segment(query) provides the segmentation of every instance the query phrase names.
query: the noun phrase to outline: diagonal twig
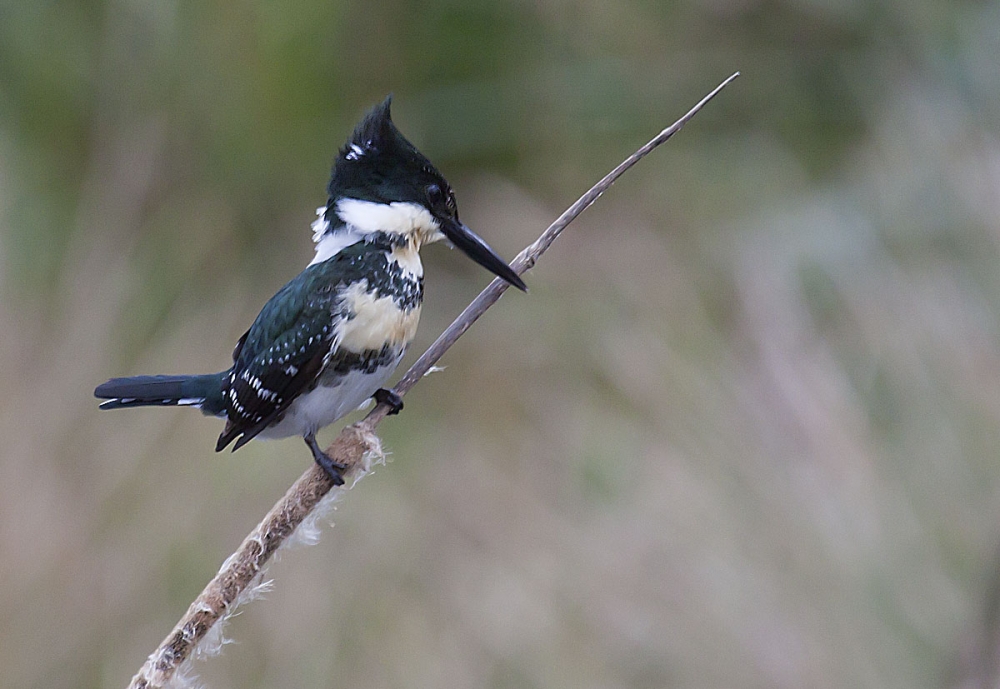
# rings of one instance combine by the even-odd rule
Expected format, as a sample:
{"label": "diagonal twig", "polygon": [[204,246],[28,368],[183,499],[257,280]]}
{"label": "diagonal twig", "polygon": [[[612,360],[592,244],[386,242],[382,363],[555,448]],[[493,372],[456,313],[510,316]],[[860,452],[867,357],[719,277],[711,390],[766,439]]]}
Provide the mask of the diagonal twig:
{"label": "diagonal twig", "polygon": [[[279,547],[335,487],[325,472],[313,464],[292,486],[223,565],[171,632],[132,679],[130,689],[166,688],[182,663],[187,660],[216,623],[225,616],[259,577],[265,564]],[[616,167],[559,216],[536,241],[524,249],[510,265],[520,275],[530,269],[567,226],[606,191],[621,175],[654,149],[671,137],[740,73],[736,72],[725,80],[678,120],[640,148]],[[497,277],[479,294],[406,372],[394,389],[402,397],[507,289],[507,283]],[[347,466],[347,484],[334,490],[338,494],[347,490],[368,471],[368,458],[381,452],[374,429],[389,412],[389,405],[379,404],[360,422],[344,429],[327,451],[331,458]]]}

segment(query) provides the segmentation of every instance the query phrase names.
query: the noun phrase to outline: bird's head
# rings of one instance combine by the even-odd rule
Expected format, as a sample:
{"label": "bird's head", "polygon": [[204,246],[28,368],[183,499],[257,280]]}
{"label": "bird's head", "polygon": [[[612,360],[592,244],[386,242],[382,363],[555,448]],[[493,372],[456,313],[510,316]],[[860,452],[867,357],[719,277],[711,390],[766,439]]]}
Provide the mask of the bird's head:
{"label": "bird's head", "polygon": [[525,284],[492,248],[460,221],[453,190],[441,172],[400,133],[390,119],[390,97],[370,111],[359,124],[335,160],[329,188],[329,202],[315,226],[317,243],[329,238],[332,244],[349,243],[376,233],[395,235],[417,247],[445,238],[483,267],[520,289],[525,290]]}

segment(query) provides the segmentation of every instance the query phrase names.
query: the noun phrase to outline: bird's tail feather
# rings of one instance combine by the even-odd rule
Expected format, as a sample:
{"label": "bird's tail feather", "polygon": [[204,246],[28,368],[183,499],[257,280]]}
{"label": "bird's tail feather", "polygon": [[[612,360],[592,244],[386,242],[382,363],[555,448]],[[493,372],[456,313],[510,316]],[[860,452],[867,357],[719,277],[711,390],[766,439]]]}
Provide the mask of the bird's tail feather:
{"label": "bird's tail feather", "polygon": [[107,400],[100,405],[101,409],[114,409],[141,406],[195,406],[207,414],[219,415],[224,412],[223,384],[229,371],[225,372],[199,375],[161,375],[114,378],[98,386],[94,391],[95,397]]}

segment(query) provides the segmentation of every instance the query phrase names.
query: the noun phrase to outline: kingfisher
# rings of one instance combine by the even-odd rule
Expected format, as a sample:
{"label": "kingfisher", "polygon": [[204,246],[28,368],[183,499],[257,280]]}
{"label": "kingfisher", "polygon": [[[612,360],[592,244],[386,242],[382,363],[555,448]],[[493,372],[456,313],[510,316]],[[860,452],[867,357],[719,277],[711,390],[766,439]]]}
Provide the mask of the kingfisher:
{"label": "kingfisher", "polygon": [[393,414],[403,407],[398,395],[382,387],[399,364],[415,335],[423,299],[423,268],[418,250],[443,238],[492,273],[525,292],[525,283],[485,241],[460,221],[454,192],[441,173],[395,126],[390,115],[391,96],[368,112],[334,160],[326,205],[318,210],[312,228],[316,254],[308,266],[272,297],[234,347],[231,366],[222,372],[198,375],[161,375],[114,378],[95,388],[103,410],[145,406],[190,406],[226,421],[216,446],[217,453],[233,443],[233,452],[255,438],[303,437],[315,461],[337,485],[342,485],[344,468],[318,446],[315,433],[362,405],[370,396],[389,405]]}

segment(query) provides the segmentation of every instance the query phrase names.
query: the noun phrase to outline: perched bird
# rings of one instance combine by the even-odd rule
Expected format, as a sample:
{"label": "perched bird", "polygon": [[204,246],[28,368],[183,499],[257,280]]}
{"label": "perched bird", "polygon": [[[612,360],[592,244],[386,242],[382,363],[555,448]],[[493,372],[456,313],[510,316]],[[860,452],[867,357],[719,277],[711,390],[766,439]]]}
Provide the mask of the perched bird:
{"label": "perched bird", "polygon": [[317,462],[339,486],[344,468],[324,453],[317,444],[315,433],[361,405],[369,396],[389,403],[396,412],[403,406],[398,396],[382,388],[400,362],[416,331],[423,297],[423,270],[418,249],[444,238],[482,266],[523,291],[526,287],[516,273],[480,238],[459,220],[454,193],[443,175],[394,127],[389,98],[366,114],[334,161],[327,205],[319,209],[313,226],[316,255],[306,269],[285,285],[266,304],[234,349],[232,366],[224,371],[203,375],[141,376],[110,379],[96,388],[94,396],[104,399],[101,409],[156,405],[184,405],[226,420],[215,451],[235,442],[234,451],[254,438],[303,437]]}

